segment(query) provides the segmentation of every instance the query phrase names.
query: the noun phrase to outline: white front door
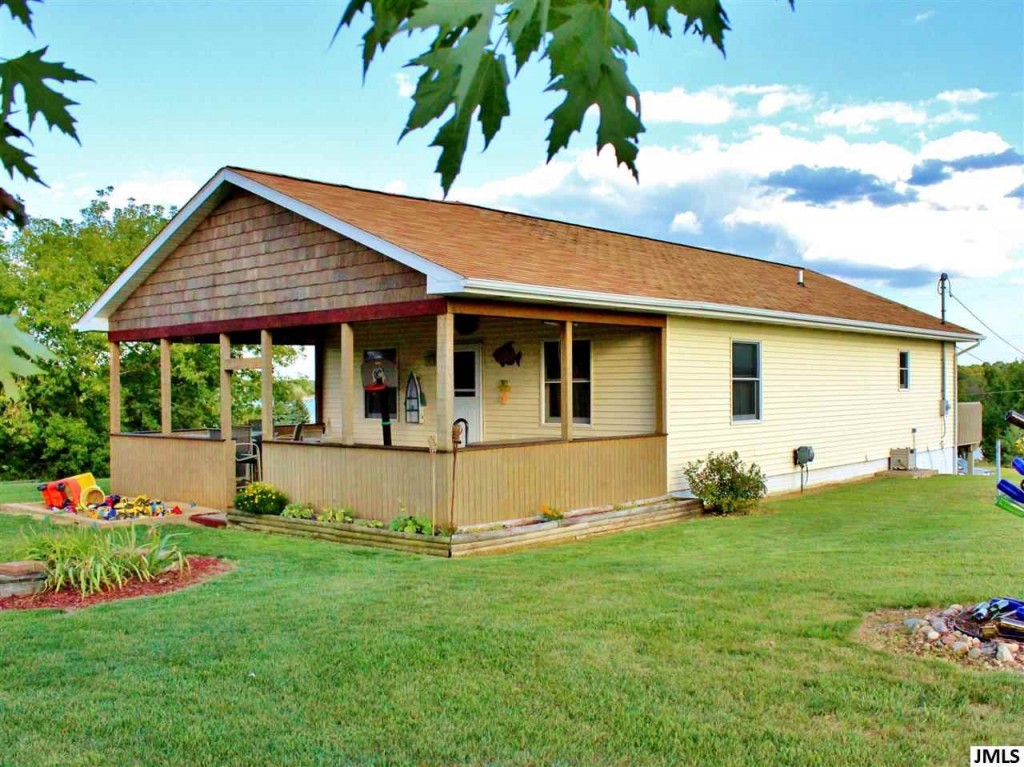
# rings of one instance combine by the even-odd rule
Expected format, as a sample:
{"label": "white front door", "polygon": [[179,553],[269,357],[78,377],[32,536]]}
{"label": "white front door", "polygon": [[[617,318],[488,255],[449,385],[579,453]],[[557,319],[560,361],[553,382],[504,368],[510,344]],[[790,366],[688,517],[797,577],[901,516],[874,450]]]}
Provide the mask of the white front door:
{"label": "white front door", "polygon": [[482,402],[481,379],[481,347],[477,345],[455,346],[454,355],[454,418],[456,422],[462,421],[463,431],[461,446],[482,440]]}

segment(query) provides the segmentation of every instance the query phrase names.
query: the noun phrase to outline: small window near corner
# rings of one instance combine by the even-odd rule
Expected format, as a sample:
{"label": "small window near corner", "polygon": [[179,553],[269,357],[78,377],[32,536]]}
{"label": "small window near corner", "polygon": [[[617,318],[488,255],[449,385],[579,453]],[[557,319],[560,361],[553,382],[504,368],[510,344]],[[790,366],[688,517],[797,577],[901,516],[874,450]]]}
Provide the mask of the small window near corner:
{"label": "small window near corner", "polygon": [[899,377],[899,389],[904,390],[909,389],[910,377],[910,353],[907,351],[899,351],[899,367],[898,371]]}
{"label": "small window near corner", "polygon": [[761,388],[760,347],[759,342],[749,342],[735,341],[732,345],[732,415],[734,421],[755,421],[760,419]]}

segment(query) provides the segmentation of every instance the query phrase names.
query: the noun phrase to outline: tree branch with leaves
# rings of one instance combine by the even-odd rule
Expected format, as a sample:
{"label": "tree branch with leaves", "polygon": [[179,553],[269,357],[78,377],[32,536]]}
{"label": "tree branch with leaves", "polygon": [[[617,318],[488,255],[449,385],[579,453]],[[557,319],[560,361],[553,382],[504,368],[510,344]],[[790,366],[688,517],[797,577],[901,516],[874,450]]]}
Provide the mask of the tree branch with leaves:
{"label": "tree branch with leaves", "polygon": [[720,0],[511,0],[350,0],[334,33],[353,26],[364,13],[371,23],[363,35],[363,76],[374,59],[396,36],[432,30],[434,37],[426,51],[412,58],[406,66],[423,68],[413,94],[413,106],[401,136],[443,120],[431,144],[441,149],[436,169],[446,196],[461,170],[474,116],[479,124],[486,149],[510,113],[508,56],[514,60],[516,76],[535,57],[548,62],[549,76],[546,91],[562,93],[562,100],[548,116],[547,161],[567,147],[573,134],[581,131],[586,112],[595,107],[598,114],[596,144],[598,152],[610,144],[617,162],[639,179],[636,163],[643,126],[639,92],[628,75],[627,56],[640,52],[623,19],[643,18],[648,28],[670,38],[677,34],[693,34],[724,52],[725,33],[730,29],[727,14]]}
{"label": "tree branch with leaves", "polygon": [[[25,180],[46,186],[33,162],[33,156],[23,145],[31,142],[29,135],[40,116],[50,130],[55,129],[78,142],[76,122],[69,110],[76,103],[52,87],[50,83],[71,83],[91,80],[60,62],[46,60],[47,46],[14,58],[0,59],[0,160],[12,181],[17,173]],[[46,358],[49,352],[29,335],[16,327],[14,316],[0,317],[0,390],[12,398],[17,398],[19,392],[15,377],[36,374],[40,370],[31,362],[31,358]],[[6,189],[0,187],[0,217],[10,221],[19,228],[25,227],[28,219],[24,204]],[[21,24],[34,34],[31,0],[0,0],[0,7],[7,9],[15,23]]]}

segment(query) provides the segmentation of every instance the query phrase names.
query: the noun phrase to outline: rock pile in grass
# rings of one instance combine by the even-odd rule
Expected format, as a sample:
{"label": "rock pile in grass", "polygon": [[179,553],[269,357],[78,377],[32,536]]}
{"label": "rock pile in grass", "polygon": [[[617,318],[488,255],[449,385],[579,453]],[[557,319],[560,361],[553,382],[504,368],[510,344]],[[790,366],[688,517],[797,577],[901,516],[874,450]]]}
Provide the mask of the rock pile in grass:
{"label": "rock pile in grass", "polygon": [[1024,649],[1015,641],[999,637],[981,639],[969,635],[955,628],[955,620],[966,610],[962,605],[954,604],[944,610],[928,613],[922,617],[906,617],[903,623],[915,651],[920,654],[933,653],[949,656],[959,661],[974,665],[1020,671],[1024,671]]}

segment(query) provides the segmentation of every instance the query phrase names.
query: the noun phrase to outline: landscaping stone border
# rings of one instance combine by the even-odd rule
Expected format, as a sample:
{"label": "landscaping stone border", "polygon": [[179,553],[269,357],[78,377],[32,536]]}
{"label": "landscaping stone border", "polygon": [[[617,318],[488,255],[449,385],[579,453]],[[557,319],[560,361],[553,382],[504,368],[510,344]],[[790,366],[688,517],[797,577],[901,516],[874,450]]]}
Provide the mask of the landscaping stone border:
{"label": "landscaping stone border", "polygon": [[607,506],[573,512],[561,520],[517,520],[494,529],[457,532],[451,536],[427,536],[366,527],[353,524],[322,522],[253,514],[230,509],[227,516],[229,523],[244,529],[297,536],[448,558],[510,552],[526,548],[576,540],[624,530],[648,528],[699,516],[702,509],[698,501],[666,496],[623,508]]}

